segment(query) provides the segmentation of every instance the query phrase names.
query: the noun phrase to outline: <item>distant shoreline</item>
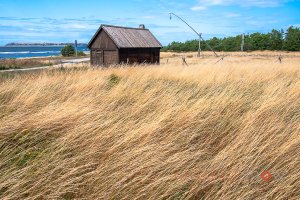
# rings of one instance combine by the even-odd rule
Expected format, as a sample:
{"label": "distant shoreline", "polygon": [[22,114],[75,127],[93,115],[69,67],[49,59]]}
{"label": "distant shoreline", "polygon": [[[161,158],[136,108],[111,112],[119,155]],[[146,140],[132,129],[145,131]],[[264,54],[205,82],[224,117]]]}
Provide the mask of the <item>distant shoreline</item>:
{"label": "distant shoreline", "polygon": [[[13,45],[5,46],[7,45],[3,46],[0,46],[1,47],[63,47],[67,45],[44,45],[46,46],[40,45]],[[81,45],[76,46],[79,47],[85,47],[87,46]]]}
{"label": "distant shoreline", "polygon": [[[67,45],[73,45],[73,46],[76,44],[72,43],[9,43],[3,46],[0,46],[1,47],[63,47]],[[77,46],[80,47],[87,47],[87,44],[85,43],[78,43]]]}

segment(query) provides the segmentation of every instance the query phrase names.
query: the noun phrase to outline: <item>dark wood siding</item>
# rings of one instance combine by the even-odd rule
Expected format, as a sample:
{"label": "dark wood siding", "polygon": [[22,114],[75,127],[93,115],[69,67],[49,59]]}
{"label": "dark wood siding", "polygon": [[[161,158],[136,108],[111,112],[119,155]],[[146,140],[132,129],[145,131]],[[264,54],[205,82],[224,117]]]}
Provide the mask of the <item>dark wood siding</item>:
{"label": "dark wood siding", "polygon": [[108,65],[117,64],[119,63],[118,51],[116,49],[115,51],[109,50],[104,50],[104,65]]}
{"label": "dark wood siding", "polygon": [[117,47],[111,38],[110,38],[106,32],[102,30],[99,34],[98,36],[93,43],[91,47],[91,64],[96,66],[107,65],[115,64],[119,63],[118,49]]}
{"label": "dark wood siding", "polygon": [[119,55],[120,63],[125,63],[129,62],[130,64],[135,63],[159,63],[160,51],[160,49],[158,48],[128,48],[124,49],[120,49],[119,51],[120,53]]}
{"label": "dark wood siding", "polygon": [[98,36],[93,43],[91,47],[91,49],[100,49],[105,50],[103,49],[110,50],[117,50],[117,47],[113,41],[108,35],[105,31],[102,30],[99,34]]}
{"label": "dark wood siding", "polygon": [[91,50],[91,64],[94,65],[98,66],[103,65],[103,50]]}

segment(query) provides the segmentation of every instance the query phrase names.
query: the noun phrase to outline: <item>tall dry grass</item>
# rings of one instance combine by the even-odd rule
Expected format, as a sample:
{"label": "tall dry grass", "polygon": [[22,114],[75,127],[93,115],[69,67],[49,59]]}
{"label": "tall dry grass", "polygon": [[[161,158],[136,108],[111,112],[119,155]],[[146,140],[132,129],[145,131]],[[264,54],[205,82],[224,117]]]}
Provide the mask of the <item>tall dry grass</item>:
{"label": "tall dry grass", "polygon": [[[133,67],[97,70],[81,70],[51,71],[36,75],[23,75],[0,82],[0,199],[6,199],[300,199],[300,65],[298,60],[287,60],[282,64],[268,60],[256,60],[245,62],[234,58],[225,60],[216,65],[212,64],[215,60],[198,60],[190,58],[188,67],[182,66],[178,58],[160,66]],[[272,175],[271,182],[262,181],[260,174],[265,170],[269,170]]]}

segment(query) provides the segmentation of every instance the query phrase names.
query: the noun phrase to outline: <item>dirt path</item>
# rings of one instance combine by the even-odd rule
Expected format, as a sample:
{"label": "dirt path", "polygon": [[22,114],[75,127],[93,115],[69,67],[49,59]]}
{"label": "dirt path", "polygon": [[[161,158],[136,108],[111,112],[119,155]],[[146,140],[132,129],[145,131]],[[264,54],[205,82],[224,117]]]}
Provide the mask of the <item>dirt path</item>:
{"label": "dirt path", "polygon": [[85,62],[90,60],[90,58],[82,58],[78,59],[66,60],[61,60],[62,63],[76,63]]}

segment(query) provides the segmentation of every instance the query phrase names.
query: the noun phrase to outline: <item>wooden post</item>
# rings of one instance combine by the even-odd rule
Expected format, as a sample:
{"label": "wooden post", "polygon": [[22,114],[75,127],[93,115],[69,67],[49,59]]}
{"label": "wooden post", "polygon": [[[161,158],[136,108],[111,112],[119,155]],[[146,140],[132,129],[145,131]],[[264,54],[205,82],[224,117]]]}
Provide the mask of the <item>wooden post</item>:
{"label": "wooden post", "polygon": [[201,46],[201,37],[202,33],[199,33],[199,42],[198,53],[197,57],[201,57],[202,53]]}
{"label": "wooden post", "polygon": [[75,40],[75,52],[76,58],[78,54],[77,51],[77,40]]}
{"label": "wooden post", "polygon": [[188,66],[188,65],[185,58],[184,57],[182,58],[183,64],[184,65]]}
{"label": "wooden post", "polygon": [[281,54],[278,58],[279,62],[282,63],[282,57]]}

